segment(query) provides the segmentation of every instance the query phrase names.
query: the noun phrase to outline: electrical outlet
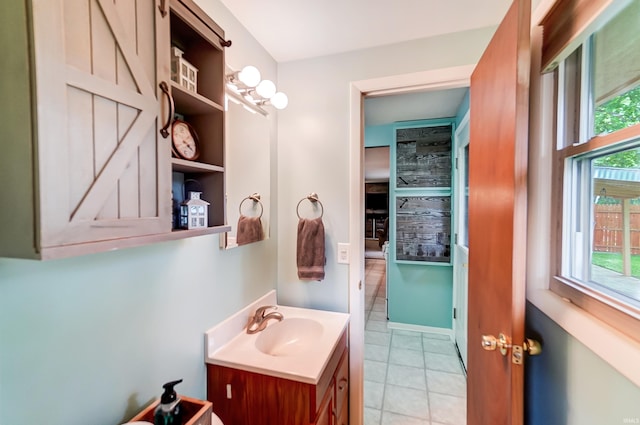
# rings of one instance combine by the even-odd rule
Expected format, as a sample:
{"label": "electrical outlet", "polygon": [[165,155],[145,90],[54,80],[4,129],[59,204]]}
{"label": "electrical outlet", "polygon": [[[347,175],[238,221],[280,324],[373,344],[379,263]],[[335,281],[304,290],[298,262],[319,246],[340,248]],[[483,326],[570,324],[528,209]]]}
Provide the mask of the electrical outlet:
{"label": "electrical outlet", "polygon": [[337,258],[338,263],[343,264],[349,264],[350,260],[350,244],[348,243],[338,243],[338,260]]}

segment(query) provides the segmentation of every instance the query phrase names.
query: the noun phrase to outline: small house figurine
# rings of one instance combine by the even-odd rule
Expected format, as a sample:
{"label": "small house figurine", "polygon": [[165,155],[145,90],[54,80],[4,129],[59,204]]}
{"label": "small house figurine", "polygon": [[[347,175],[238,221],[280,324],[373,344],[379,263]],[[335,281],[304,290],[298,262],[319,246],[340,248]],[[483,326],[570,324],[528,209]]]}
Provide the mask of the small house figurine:
{"label": "small house figurine", "polygon": [[171,49],[171,79],[179,84],[186,89],[192,92],[197,92],[197,77],[198,69],[183,58],[184,52],[177,47],[173,46]]}
{"label": "small house figurine", "polygon": [[210,204],[200,198],[202,192],[189,192],[189,199],[183,201],[180,207],[180,227],[184,229],[195,229],[206,228],[208,225],[208,207]]}

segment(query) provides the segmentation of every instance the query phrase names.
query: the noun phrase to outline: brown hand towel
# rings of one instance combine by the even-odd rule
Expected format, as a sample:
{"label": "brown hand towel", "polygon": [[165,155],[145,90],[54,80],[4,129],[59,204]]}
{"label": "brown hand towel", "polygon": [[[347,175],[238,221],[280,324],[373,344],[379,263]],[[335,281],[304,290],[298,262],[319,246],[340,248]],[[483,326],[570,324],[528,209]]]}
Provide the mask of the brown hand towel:
{"label": "brown hand towel", "polygon": [[300,280],[324,280],[325,251],[324,228],[321,217],[313,219],[300,219],[298,224],[297,247],[297,258],[298,276]]}
{"label": "brown hand towel", "polygon": [[260,217],[247,217],[241,214],[238,221],[236,241],[238,245],[242,245],[254,242],[260,241],[264,238],[263,233],[263,229]]}

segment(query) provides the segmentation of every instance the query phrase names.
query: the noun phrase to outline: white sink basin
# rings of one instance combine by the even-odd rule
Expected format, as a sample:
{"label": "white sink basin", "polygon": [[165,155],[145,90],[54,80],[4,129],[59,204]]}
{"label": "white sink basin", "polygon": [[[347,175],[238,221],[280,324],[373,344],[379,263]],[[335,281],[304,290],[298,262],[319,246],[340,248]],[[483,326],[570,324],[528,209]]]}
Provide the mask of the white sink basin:
{"label": "white sink basin", "polygon": [[[341,336],[348,326],[349,315],[345,313],[318,310],[278,305],[275,291],[271,291],[209,330],[205,333],[206,363],[307,383],[318,384],[322,372]],[[265,329],[255,334],[247,334],[246,329],[248,321],[260,306],[277,306],[277,310],[285,318],[281,321],[269,320]]]}
{"label": "white sink basin", "polygon": [[265,330],[261,331],[256,339],[255,344],[257,349],[266,354],[273,356],[289,356],[301,354],[314,348],[314,344],[318,342],[323,332],[323,328],[322,324],[315,320],[306,318],[285,318],[284,320],[270,324]]}

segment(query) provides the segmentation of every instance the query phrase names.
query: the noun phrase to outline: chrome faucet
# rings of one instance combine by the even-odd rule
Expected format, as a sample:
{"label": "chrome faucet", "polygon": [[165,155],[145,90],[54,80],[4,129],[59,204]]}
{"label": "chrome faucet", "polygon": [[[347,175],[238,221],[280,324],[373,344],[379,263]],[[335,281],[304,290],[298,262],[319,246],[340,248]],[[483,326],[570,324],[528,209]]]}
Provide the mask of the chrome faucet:
{"label": "chrome faucet", "polygon": [[282,321],[284,317],[281,313],[273,311],[267,314],[266,313],[267,310],[272,309],[276,310],[278,306],[261,306],[255,311],[254,316],[249,318],[249,321],[247,325],[247,334],[253,334],[262,331],[266,326],[269,319],[277,319],[278,321]]}

